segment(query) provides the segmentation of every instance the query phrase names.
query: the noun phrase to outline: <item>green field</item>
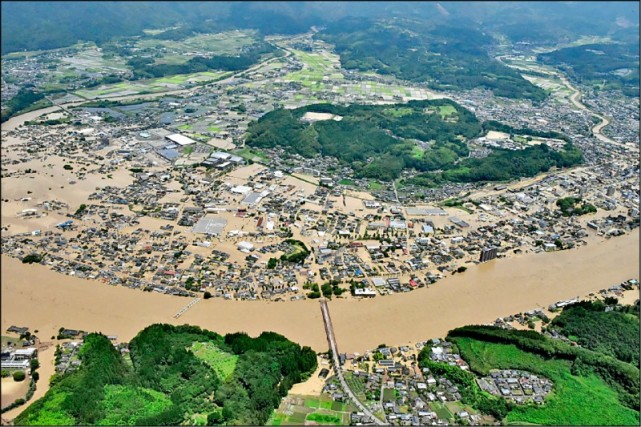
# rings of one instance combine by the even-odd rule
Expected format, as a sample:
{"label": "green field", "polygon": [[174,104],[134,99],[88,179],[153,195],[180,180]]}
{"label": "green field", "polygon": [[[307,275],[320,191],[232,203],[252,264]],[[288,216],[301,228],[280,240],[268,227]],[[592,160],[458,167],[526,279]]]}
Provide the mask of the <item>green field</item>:
{"label": "green field", "polygon": [[423,157],[424,151],[421,147],[417,146],[413,146],[415,147],[412,147],[411,156],[417,159],[421,159]]}
{"label": "green field", "polygon": [[430,402],[429,405],[432,409],[437,415],[440,419],[448,420],[453,418],[453,414],[451,412],[443,403],[439,402]]}
{"label": "green field", "polygon": [[214,344],[210,342],[206,343],[200,342],[194,342],[190,349],[194,354],[197,357],[202,360],[208,365],[213,368],[218,376],[223,380],[227,379],[233,373],[237,363],[238,356],[222,351]]}
{"label": "green field", "polygon": [[321,91],[326,87],[322,82],[324,77],[326,76],[334,80],[338,80],[343,79],[343,75],[339,71],[336,65],[337,63],[332,61],[329,57],[330,54],[310,53],[292,49],[291,52],[295,55],[296,59],[303,63],[305,67],[301,70],[288,74],[283,78],[287,81],[293,81],[298,82],[312,91]]}
{"label": "green field", "polygon": [[386,388],[384,389],[383,390],[383,400],[386,401],[395,401],[396,399],[396,392],[394,389]]}
{"label": "green field", "polygon": [[306,420],[315,422],[321,425],[342,425],[342,415],[336,415],[332,414],[320,413],[315,412],[310,414],[306,417]]}
{"label": "green field", "polygon": [[345,380],[352,391],[353,391],[357,398],[363,402],[365,402],[366,398],[365,393],[365,381],[362,377],[358,377],[354,376],[351,372],[345,372]]}
{"label": "green field", "polygon": [[3,336],[5,335],[1,336],[1,345],[3,348],[8,344],[10,343],[15,346],[19,341],[20,340],[16,337]]}
{"label": "green field", "polygon": [[379,190],[383,189],[383,185],[382,185],[379,183],[374,181],[370,181],[368,184],[369,191],[370,190]]}
{"label": "green field", "polygon": [[166,48],[167,53],[156,61],[158,63],[183,63],[189,60],[193,56],[192,52],[196,51],[207,52],[208,54],[225,55],[234,55],[239,53],[242,48],[255,42],[255,38],[252,31],[229,31],[231,32],[202,34],[180,40],[166,40],[147,38],[140,39],[136,42],[136,46],[143,49],[156,49],[160,47]]}
{"label": "green field", "polygon": [[354,181],[353,181],[349,179],[341,179],[339,182],[340,185],[350,186],[354,186],[355,185]]}
{"label": "green field", "polygon": [[233,151],[234,154],[244,158],[247,160],[258,161],[264,161],[268,160],[267,156],[263,152],[258,149],[247,148],[243,148],[238,150]]}
{"label": "green field", "polygon": [[441,105],[443,106],[438,106],[438,110],[440,115],[443,117],[445,117],[450,115],[456,113],[456,109],[453,106],[449,105]]}
{"label": "green field", "polygon": [[292,403],[298,401],[298,404],[286,404],[284,401],[279,408],[275,410],[270,418],[267,422],[267,425],[277,426],[282,425],[302,425],[308,423],[324,425],[349,425],[350,413],[358,409],[351,404],[333,401],[327,394],[322,396],[288,396]]}
{"label": "green field", "polygon": [[153,93],[162,92],[179,89],[190,82],[201,83],[219,80],[231,74],[230,72],[224,72],[203,72],[170,76],[160,78],[144,80],[139,80],[134,83],[128,82],[122,82],[109,85],[101,86],[97,88],[83,89],[75,91],[74,94],[85,98],[90,99],[112,95],[117,95],[119,92],[128,91],[136,92],[133,94]]}
{"label": "green field", "polygon": [[639,413],[622,405],[619,400],[618,394],[596,375],[576,376],[571,374],[571,365],[569,361],[554,359],[545,359],[537,355],[520,350],[514,345],[495,344],[470,338],[457,337],[452,339],[457,345],[463,358],[469,363],[472,370],[485,375],[492,369],[520,369],[532,372],[549,378],[554,384],[553,390],[547,397],[544,406],[519,406],[510,411],[506,419],[508,422],[518,424],[523,423],[573,425],[639,425]]}

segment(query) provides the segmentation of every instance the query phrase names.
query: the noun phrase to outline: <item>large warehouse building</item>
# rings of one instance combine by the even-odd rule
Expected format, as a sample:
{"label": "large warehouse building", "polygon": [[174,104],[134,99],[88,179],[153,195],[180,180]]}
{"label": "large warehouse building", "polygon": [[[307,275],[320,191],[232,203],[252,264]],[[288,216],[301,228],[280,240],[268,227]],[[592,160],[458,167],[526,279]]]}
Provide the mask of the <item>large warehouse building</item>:
{"label": "large warehouse building", "polygon": [[168,140],[182,146],[190,145],[196,143],[196,141],[188,137],[184,136],[180,134],[171,134],[164,137]]}

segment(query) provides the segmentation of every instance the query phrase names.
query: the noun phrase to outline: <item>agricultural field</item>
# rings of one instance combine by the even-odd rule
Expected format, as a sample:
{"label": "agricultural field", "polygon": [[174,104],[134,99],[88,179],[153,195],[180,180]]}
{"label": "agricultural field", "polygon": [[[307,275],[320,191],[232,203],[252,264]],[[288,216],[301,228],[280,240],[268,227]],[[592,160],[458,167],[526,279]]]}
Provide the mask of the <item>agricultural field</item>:
{"label": "agricultural field", "polygon": [[345,372],[345,379],[349,387],[358,399],[362,402],[366,402],[365,387],[365,380],[361,377],[354,376],[351,372]]}
{"label": "agricultural field", "polygon": [[319,91],[325,89],[326,84],[322,83],[325,80],[341,80],[344,78],[340,70],[340,64],[338,56],[327,51],[319,53],[313,52],[305,52],[293,49],[291,51],[297,60],[303,63],[303,69],[286,75],[283,80],[289,81],[298,82],[314,91]]}
{"label": "agricultural field", "polygon": [[265,161],[268,159],[266,154],[261,151],[257,149],[244,147],[244,148],[233,151],[233,154],[240,156],[247,160],[258,161]]}
{"label": "agricultural field", "polygon": [[335,402],[328,396],[310,396],[290,395],[283,399],[280,406],[272,415],[266,425],[278,426],[279,425],[301,425],[309,423],[324,425],[349,425],[350,419],[349,413],[358,410],[350,403]]}
{"label": "agricultural field", "polygon": [[147,38],[143,37],[136,41],[136,47],[140,49],[150,49],[161,54],[161,57],[156,59],[155,64],[181,64],[186,62],[197,54],[204,54],[208,56],[215,55],[235,55],[239,53],[242,48],[253,43],[257,40],[254,31],[230,31],[228,32],[209,34],[201,34],[181,40],[167,40]]}
{"label": "agricultural field", "polygon": [[232,73],[226,72],[200,72],[198,73],[184,74],[145,80],[141,80],[134,82],[124,82],[113,84],[100,86],[95,88],[76,90],[73,94],[88,99],[93,99],[107,97],[154,93],[181,89],[190,84],[202,84],[208,82],[212,82],[229,76]]}
{"label": "agricultural field", "polygon": [[523,78],[540,87],[550,92],[554,99],[558,101],[561,100],[567,100],[571,96],[573,92],[562,83],[561,80],[553,76],[546,77],[530,75],[524,72]]}
{"label": "agricultural field", "polygon": [[128,67],[123,59],[118,57],[106,57],[94,43],[86,43],[84,44],[79,44],[75,46],[78,51],[73,56],[63,57],[57,71],[62,72],[75,71],[98,72],[103,72],[126,71]]}
{"label": "agricultural field", "polygon": [[469,364],[472,371],[487,375],[490,369],[517,369],[529,371],[549,378],[554,384],[553,390],[546,398],[545,404],[541,406],[518,406],[508,413],[506,421],[511,424],[531,423],[545,425],[555,424],[566,425],[639,425],[639,413],[622,405],[619,400],[617,392],[611,388],[599,377],[593,374],[579,376],[571,374],[571,362],[557,359],[544,359],[537,355],[520,350],[514,345],[497,344],[468,338],[458,337],[453,340],[457,344],[461,355]]}
{"label": "agricultural field", "polygon": [[213,368],[216,373],[221,380],[227,379],[234,371],[239,356],[222,351],[214,344],[210,342],[205,343],[201,342],[194,342],[190,349],[196,357],[204,361],[208,365]]}

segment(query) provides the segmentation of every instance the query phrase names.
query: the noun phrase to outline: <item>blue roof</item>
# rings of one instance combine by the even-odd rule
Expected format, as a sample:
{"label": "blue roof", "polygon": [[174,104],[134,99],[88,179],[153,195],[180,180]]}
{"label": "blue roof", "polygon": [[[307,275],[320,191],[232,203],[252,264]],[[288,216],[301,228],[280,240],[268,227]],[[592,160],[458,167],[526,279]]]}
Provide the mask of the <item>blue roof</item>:
{"label": "blue roof", "polygon": [[160,150],[159,149],[158,154],[165,158],[169,160],[172,160],[180,157],[181,155],[179,152],[173,149],[166,149],[164,150]]}

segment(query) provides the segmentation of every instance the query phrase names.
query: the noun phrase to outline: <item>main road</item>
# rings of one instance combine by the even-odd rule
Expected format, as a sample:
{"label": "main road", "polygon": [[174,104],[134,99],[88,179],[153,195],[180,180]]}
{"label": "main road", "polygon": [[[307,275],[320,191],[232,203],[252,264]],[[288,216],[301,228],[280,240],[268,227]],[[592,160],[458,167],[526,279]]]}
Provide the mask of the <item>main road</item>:
{"label": "main road", "polygon": [[[561,72],[557,70],[544,70],[538,69],[535,71],[552,76],[558,77],[563,85],[567,87],[572,93],[569,97],[569,101],[577,108],[585,111],[600,120],[600,123],[594,125],[591,130],[594,137],[603,142],[610,144],[619,146],[631,151],[637,150],[635,148],[623,143],[615,141],[603,134],[602,129],[607,126],[610,122],[604,115],[594,112],[581,102],[582,93],[570,83],[566,76]],[[514,65],[503,61],[506,55],[502,55],[495,58],[504,65],[514,69],[519,70],[527,74],[529,70],[528,68]]]}
{"label": "main road", "polygon": [[383,422],[378,418],[364,405],[360,401],[353,393],[347,384],[344,378],[338,354],[338,349],[332,326],[326,299],[322,298],[320,302],[328,343],[330,347],[335,370],[343,389],[349,397],[362,412],[373,420],[376,425],[387,425],[387,422]]}

